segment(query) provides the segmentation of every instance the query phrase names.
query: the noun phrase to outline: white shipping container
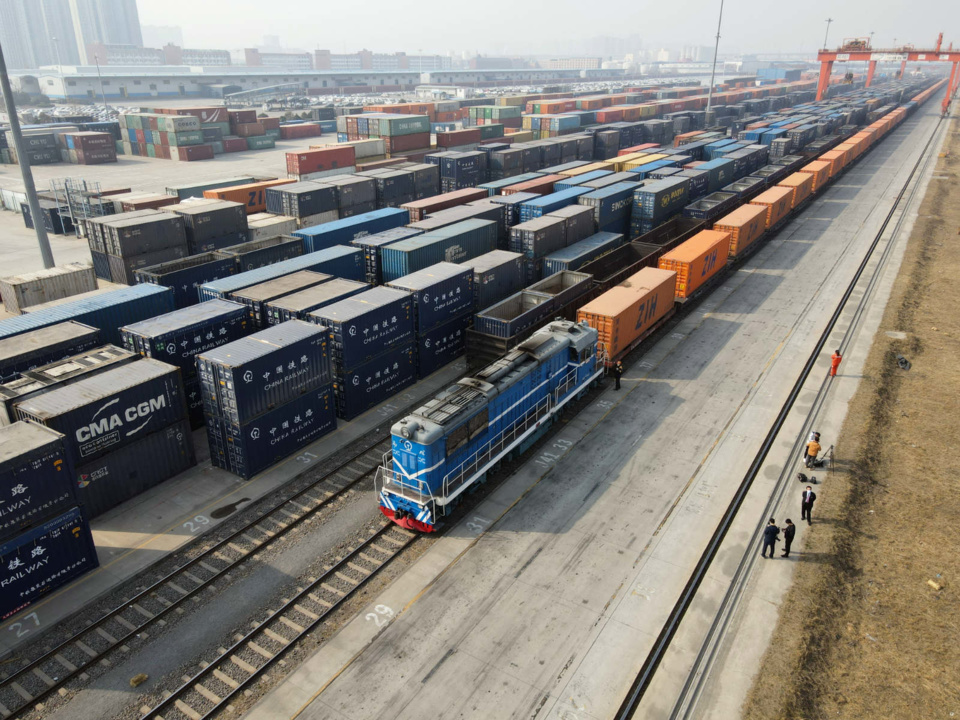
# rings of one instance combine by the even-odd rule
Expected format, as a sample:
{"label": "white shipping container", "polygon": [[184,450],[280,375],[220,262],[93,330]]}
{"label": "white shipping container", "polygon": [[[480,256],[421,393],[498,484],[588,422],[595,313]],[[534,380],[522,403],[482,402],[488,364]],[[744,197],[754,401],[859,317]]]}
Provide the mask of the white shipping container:
{"label": "white shipping container", "polygon": [[267,213],[259,213],[248,216],[247,242],[251,242],[284,235],[289,235],[298,230],[297,219],[289,216],[274,215]]}
{"label": "white shipping container", "polygon": [[369,138],[364,139],[339,143],[328,143],[321,145],[311,145],[310,148],[314,149],[332,146],[342,147],[351,146],[355,148],[355,157],[357,160],[377,156],[384,155],[386,151],[384,138]]}
{"label": "white shipping container", "polygon": [[0,296],[7,311],[14,314],[21,314],[25,308],[98,289],[97,279],[91,264],[83,263],[71,263],[65,265],[25,274],[0,279]]}
{"label": "white shipping container", "polygon": [[332,210],[329,211],[299,218],[299,228],[313,227],[314,226],[334,221],[339,219],[339,210]]}
{"label": "white shipping container", "polygon": [[346,167],[298,175],[290,175],[287,177],[301,181],[313,180],[324,177],[343,175],[349,175],[356,172],[356,166],[348,166]]}

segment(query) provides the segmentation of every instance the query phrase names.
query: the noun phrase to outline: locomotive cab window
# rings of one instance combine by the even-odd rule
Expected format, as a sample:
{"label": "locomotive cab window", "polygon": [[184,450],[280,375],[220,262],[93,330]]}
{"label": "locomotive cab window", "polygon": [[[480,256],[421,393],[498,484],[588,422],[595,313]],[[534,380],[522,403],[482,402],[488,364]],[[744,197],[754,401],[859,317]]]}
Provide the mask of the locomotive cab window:
{"label": "locomotive cab window", "polygon": [[471,439],[475,437],[487,427],[488,423],[488,410],[484,409],[465,423],[451,432],[447,437],[446,448],[446,456],[448,457],[465,445]]}

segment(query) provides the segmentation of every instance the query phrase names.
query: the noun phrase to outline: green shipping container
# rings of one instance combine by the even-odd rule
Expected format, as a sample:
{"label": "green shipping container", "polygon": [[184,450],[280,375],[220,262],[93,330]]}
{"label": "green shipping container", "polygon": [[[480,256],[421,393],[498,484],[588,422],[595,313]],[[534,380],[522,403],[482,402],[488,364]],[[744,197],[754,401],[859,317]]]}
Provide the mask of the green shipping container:
{"label": "green shipping container", "polygon": [[481,133],[481,139],[486,139],[502,137],[504,136],[504,126],[501,124],[486,124],[484,125],[478,126]]}
{"label": "green shipping container", "polygon": [[201,123],[201,130],[206,129],[219,129],[222,133],[225,136],[230,134],[230,124],[227,122],[220,123]]}
{"label": "green shipping container", "polygon": [[276,140],[272,137],[268,135],[264,135],[262,136],[255,136],[246,138],[247,142],[248,148],[252,150],[261,149],[274,148]]}
{"label": "green shipping container", "polygon": [[211,147],[214,155],[222,154],[224,152],[223,145],[223,141],[212,141],[208,143]]}
{"label": "green shipping container", "polygon": [[281,133],[279,128],[270,128],[265,130],[265,134],[267,137],[271,137],[277,140],[281,138]]}
{"label": "green shipping container", "polygon": [[171,146],[186,146],[203,144],[203,136],[202,131],[197,131],[189,131],[173,133],[168,133],[168,141]]}
{"label": "green shipping container", "polygon": [[156,158],[156,153],[155,148],[157,147],[153,144],[147,144],[146,146],[147,152],[147,156],[152,158]]}
{"label": "green shipping container", "polygon": [[[425,115],[402,115],[404,116],[386,117],[377,118],[379,127],[378,136],[387,137],[391,137],[421,133],[430,133],[430,123],[429,116]],[[371,117],[371,130],[374,123]]]}

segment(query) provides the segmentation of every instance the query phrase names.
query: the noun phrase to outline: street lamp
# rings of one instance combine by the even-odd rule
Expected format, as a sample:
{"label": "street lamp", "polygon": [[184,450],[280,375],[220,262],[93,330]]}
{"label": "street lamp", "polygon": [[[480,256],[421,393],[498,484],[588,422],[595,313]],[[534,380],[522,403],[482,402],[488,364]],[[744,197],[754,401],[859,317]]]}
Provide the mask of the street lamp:
{"label": "street lamp", "polygon": [[718,26],[715,43],[715,49],[712,67],[710,86],[708,90],[708,100],[706,108],[707,112],[711,109],[717,59],[720,35],[720,31],[722,23],[723,0],[721,0],[719,17],[718,22]]}
{"label": "street lamp", "polygon": [[833,18],[828,18],[826,21],[827,26],[824,39],[823,48],[826,49],[828,48],[827,41],[830,25],[833,21]]}
{"label": "street lamp", "polygon": [[102,78],[99,63],[98,56],[96,53],[94,56],[97,69],[98,78],[105,114],[107,110],[107,106]]}

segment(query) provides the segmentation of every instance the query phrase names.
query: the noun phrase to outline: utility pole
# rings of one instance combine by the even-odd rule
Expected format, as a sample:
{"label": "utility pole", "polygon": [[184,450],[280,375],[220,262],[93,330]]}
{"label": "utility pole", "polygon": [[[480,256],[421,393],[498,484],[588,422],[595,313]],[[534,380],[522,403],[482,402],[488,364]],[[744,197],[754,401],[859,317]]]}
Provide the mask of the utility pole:
{"label": "utility pole", "polygon": [[101,94],[102,99],[104,107],[105,114],[107,110],[107,106],[104,89],[100,68],[98,59],[98,55],[95,54],[95,59],[97,70],[98,78]]}
{"label": "utility pole", "polygon": [[833,21],[833,18],[828,18],[826,21],[827,26],[823,45],[823,49],[827,49],[828,45],[827,46],[827,41],[829,30],[830,25]]}
{"label": "utility pole", "polygon": [[28,156],[25,150],[18,118],[3,53],[0,46],[0,91],[3,95],[5,108],[9,118],[10,129],[18,159],[24,186],[43,263],[45,268],[55,267],[54,259],[44,225]]}
{"label": "utility pole", "polygon": [[723,0],[721,0],[720,7],[720,12],[718,22],[718,26],[715,44],[715,50],[712,68],[710,85],[708,91],[708,100],[706,110],[710,111],[712,104],[712,97],[714,88],[715,74],[718,55],[719,40],[721,36],[720,31],[722,23]]}

